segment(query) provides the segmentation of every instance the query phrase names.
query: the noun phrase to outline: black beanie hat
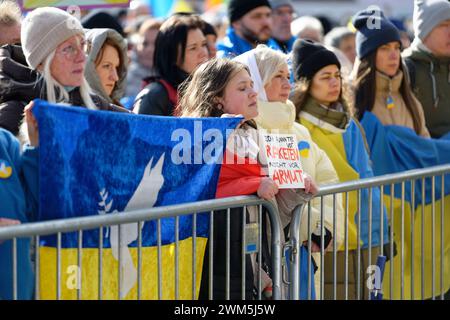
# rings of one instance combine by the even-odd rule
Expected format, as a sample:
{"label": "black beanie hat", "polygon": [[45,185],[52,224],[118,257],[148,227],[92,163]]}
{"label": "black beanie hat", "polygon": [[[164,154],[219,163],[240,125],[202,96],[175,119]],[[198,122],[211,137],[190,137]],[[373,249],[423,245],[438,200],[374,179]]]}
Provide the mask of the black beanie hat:
{"label": "black beanie hat", "polygon": [[370,7],[359,12],[353,17],[352,22],[357,31],[355,40],[356,42],[356,50],[359,59],[362,59],[379,48],[381,46],[390,42],[396,41],[401,44],[401,41],[399,32],[395,25],[385,18],[383,12],[375,7]]}
{"label": "black beanie hat", "polygon": [[308,40],[299,39],[295,41],[293,48],[292,59],[294,75],[296,82],[302,78],[312,79],[319,70],[329,65],[337,65],[340,70],[341,65],[335,54],[321,45]]}
{"label": "black beanie hat", "polygon": [[231,23],[238,20],[250,11],[258,7],[262,6],[266,6],[270,8],[271,8],[271,6],[268,0],[230,0],[228,4],[228,17]]}
{"label": "black beanie hat", "polygon": [[116,18],[107,12],[103,11],[92,11],[91,13],[82,18],[81,22],[83,27],[87,29],[100,28],[106,28],[113,29],[123,36],[125,35],[123,29],[121,25]]}

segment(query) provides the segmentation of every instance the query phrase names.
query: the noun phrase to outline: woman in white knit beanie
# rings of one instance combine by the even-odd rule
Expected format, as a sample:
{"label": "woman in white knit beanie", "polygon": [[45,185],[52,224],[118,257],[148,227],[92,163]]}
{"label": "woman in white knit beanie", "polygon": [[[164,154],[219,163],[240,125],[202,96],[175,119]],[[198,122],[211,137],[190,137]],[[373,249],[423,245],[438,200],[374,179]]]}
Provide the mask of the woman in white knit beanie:
{"label": "woman in white knit beanie", "polygon": [[90,89],[84,77],[84,70],[86,61],[84,31],[80,21],[68,13],[58,8],[46,7],[33,10],[23,21],[21,32],[22,46],[26,60],[30,67],[40,72],[44,78],[47,96],[46,100],[53,103],[60,102],[70,103],[69,92],[78,87],[84,106],[90,109],[97,109],[89,94]]}
{"label": "woman in white knit beanie", "polygon": [[[92,93],[84,74],[87,59],[86,52],[87,46],[84,35],[84,30],[79,20],[63,10],[50,7],[42,7],[34,10],[23,20],[21,34],[23,52],[29,66],[39,72],[42,76],[42,86],[45,90],[45,97],[42,91],[40,97],[52,103],[61,103],[93,109],[127,112],[124,108],[114,105],[99,96]],[[28,127],[28,131],[33,130],[37,131],[37,123],[31,112],[32,102],[25,109],[25,114]],[[39,141],[30,141],[31,146],[37,146]]]}

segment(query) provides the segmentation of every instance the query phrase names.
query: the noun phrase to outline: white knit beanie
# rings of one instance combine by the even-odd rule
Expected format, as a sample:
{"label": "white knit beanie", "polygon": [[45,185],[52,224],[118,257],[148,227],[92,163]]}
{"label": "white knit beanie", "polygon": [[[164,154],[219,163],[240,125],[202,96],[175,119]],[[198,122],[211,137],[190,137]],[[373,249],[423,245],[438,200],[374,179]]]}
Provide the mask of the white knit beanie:
{"label": "white knit beanie", "polygon": [[79,20],[65,11],[57,8],[49,7],[42,7],[34,10],[26,16],[22,23],[21,31],[21,35],[23,51],[29,66],[35,69],[43,62],[45,58],[63,42],[75,35],[84,34],[83,28]]}
{"label": "white knit beanie", "polygon": [[415,37],[424,40],[433,29],[442,22],[450,19],[450,2],[447,0],[415,0],[414,7],[413,19],[414,33]]}

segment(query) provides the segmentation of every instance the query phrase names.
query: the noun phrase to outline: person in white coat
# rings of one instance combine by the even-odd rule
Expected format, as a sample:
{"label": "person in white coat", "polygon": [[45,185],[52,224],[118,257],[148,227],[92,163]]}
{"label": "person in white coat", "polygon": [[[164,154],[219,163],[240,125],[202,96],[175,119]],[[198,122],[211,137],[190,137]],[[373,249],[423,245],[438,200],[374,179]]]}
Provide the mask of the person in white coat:
{"label": "person in white coat", "polygon": [[[296,136],[301,157],[302,169],[319,185],[331,184],[339,181],[338,176],[327,154],[314,143],[307,128],[296,122],[295,107],[289,99],[291,87],[289,80],[290,76],[287,63],[287,56],[264,45],[260,45],[256,48],[235,58],[249,67],[254,84],[254,88],[258,95],[258,109],[259,113],[255,120],[259,129],[263,129],[270,133],[292,134]],[[333,249],[332,240],[336,242],[336,249],[343,244],[344,236],[343,226],[344,222],[344,215],[341,195],[336,196],[336,220],[333,222],[333,196],[324,197],[323,206],[323,214],[325,234],[324,239],[324,248],[329,250]],[[316,198],[311,201],[311,247],[313,252],[320,252],[321,198]],[[300,237],[306,246],[308,239],[308,217],[307,210],[304,210],[301,222]],[[315,284],[316,292],[320,293],[320,272],[315,273]],[[316,264],[320,269],[320,254],[314,253]],[[336,227],[336,234],[332,234],[334,223]]]}

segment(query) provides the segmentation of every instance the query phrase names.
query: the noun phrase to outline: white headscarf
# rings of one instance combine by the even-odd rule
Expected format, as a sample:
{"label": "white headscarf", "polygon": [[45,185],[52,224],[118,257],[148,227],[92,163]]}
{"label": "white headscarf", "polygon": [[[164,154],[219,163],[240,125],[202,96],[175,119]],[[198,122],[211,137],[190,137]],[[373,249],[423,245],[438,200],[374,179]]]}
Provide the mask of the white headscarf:
{"label": "white headscarf", "polygon": [[266,94],[261,76],[256,62],[255,53],[255,48],[249,51],[234,58],[233,60],[244,64],[248,67],[250,71],[250,75],[254,84],[254,89],[258,94],[258,99],[262,101],[267,102],[268,100]]}

